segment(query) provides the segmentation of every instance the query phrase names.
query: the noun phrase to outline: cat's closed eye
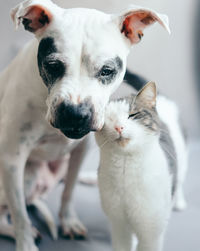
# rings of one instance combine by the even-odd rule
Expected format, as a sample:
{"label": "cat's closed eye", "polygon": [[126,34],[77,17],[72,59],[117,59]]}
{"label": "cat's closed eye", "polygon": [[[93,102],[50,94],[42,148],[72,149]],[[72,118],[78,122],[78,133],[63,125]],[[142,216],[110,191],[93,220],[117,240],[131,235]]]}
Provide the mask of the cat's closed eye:
{"label": "cat's closed eye", "polygon": [[137,113],[129,114],[128,119],[131,118],[133,118],[141,112],[135,112]]}

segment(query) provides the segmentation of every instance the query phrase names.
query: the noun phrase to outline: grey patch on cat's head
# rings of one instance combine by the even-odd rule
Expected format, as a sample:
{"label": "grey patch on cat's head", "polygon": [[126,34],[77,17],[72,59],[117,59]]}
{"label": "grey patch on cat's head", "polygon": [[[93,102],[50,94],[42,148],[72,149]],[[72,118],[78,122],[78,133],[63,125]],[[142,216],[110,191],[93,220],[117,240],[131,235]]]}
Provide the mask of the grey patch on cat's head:
{"label": "grey patch on cat's head", "polygon": [[130,108],[129,112],[130,118],[130,119],[134,120],[138,120],[138,122],[146,128],[153,132],[158,133],[159,133],[160,121],[156,109],[156,87],[155,83],[151,82],[149,82],[139,91],[137,95],[132,95],[126,99],[129,104]]}

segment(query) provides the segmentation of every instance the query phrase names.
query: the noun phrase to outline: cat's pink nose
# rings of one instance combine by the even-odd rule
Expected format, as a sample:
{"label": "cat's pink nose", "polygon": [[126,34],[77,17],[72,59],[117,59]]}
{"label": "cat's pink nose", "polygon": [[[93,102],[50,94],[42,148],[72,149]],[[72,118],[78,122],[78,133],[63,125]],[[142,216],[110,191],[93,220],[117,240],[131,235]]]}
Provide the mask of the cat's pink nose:
{"label": "cat's pink nose", "polygon": [[121,126],[116,126],[115,129],[117,132],[121,134],[121,133],[123,129],[123,127]]}

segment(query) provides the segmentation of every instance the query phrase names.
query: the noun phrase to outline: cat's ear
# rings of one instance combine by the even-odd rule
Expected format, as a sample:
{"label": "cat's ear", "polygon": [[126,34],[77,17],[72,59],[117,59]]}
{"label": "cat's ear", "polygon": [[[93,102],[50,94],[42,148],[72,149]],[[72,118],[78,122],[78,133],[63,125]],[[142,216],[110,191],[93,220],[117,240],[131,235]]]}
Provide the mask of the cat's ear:
{"label": "cat's ear", "polygon": [[141,106],[145,106],[151,109],[156,107],[156,95],[157,97],[156,84],[153,82],[149,82],[140,90],[135,99],[135,103]]}
{"label": "cat's ear", "polygon": [[141,39],[143,35],[143,30],[150,26],[151,25],[157,22],[161,25],[170,33],[169,23],[168,18],[166,15],[158,13],[154,10],[138,6],[132,5],[128,10],[123,13],[118,17],[120,22],[119,24],[121,33],[133,44],[140,42]]}

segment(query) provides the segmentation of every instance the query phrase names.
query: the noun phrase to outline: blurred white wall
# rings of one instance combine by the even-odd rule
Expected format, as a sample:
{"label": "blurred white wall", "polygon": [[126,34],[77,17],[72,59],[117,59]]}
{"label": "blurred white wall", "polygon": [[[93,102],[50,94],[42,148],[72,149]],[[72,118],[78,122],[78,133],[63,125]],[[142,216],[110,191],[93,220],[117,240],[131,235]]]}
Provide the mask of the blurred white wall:
{"label": "blurred white wall", "polygon": [[[162,13],[166,13],[169,17],[172,34],[169,36],[165,30],[157,24],[153,26],[144,32],[144,37],[142,42],[133,48],[128,60],[128,64],[130,69],[146,77],[147,79],[156,81],[161,91],[170,97],[176,100],[179,105],[183,115],[183,120],[188,129],[191,136],[195,137],[199,136],[200,131],[198,99],[197,87],[195,82],[194,61],[195,52],[194,45],[195,19],[197,4],[197,0],[175,0],[122,0],[103,0],[99,1],[91,0],[54,0],[60,5],[67,8],[76,7],[81,7],[96,8],[108,12],[108,13],[121,11],[131,4],[135,4],[150,7]],[[9,16],[9,9],[17,4],[20,0],[0,1],[0,28],[1,32],[0,47],[0,70],[4,67],[24,44],[28,40],[33,36],[22,30],[15,32]]]}

